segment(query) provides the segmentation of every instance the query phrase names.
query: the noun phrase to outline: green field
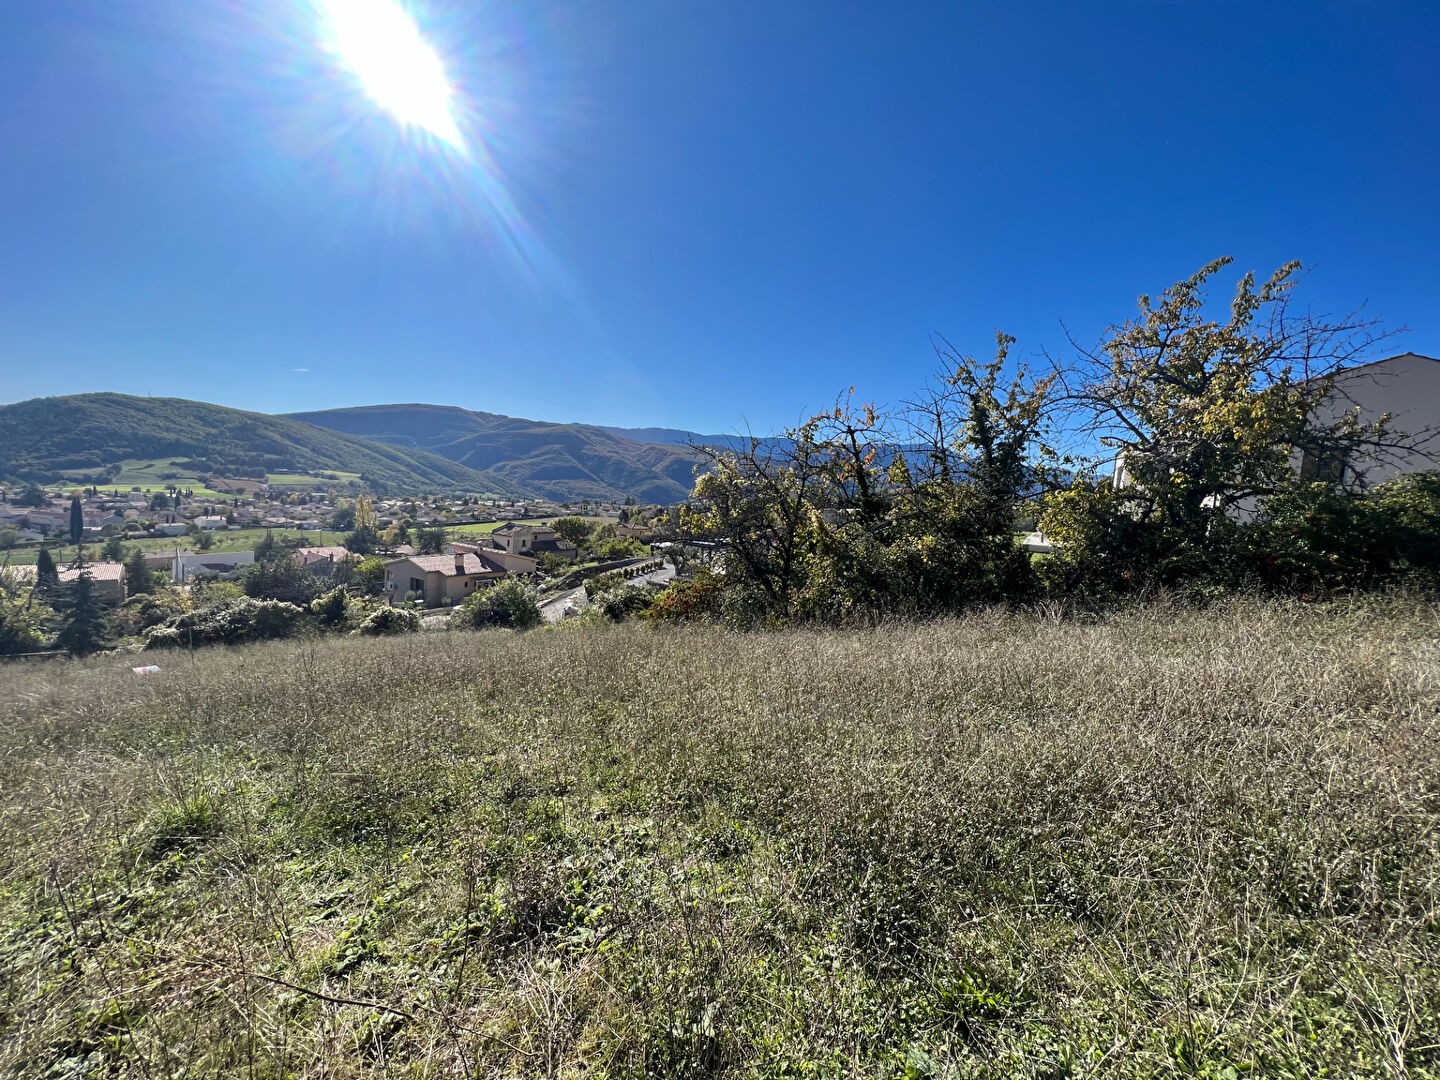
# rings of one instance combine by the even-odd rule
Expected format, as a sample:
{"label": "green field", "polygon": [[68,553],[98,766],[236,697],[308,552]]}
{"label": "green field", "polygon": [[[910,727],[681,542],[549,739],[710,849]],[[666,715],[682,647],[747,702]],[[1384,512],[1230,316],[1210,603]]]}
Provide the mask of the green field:
{"label": "green field", "polygon": [[121,462],[121,471],[113,483],[93,485],[101,492],[128,492],[137,487],[143,490],[158,491],[165,490],[170,483],[180,488],[193,489],[197,498],[227,499],[232,496],[205,487],[193,473],[172,464],[170,459],[130,459]]}
{"label": "green field", "polygon": [[0,691],[0,1076],[1056,1078],[1434,1077],[1440,1069],[1440,615],[1431,603],[1377,600],[1363,604],[1231,603],[1204,613],[1170,606],[1087,620],[1013,613],[849,631],[732,632],[717,627],[567,626],[529,633],[443,631],[382,640],[340,638],[146,655],[162,672],[139,679],[128,656],[5,668]]}
{"label": "green field", "polygon": [[[93,485],[102,492],[128,492],[135,488],[152,491],[165,490],[170,483],[180,488],[193,489],[197,498],[223,500],[231,499],[233,495],[204,486],[193,473],[172,463],[172,459],[129,459],[121,463],[121,471],[113,483]],[[267,483],[277,487],[312,489],[318,487],[359,483],[360,473],[326,469],[324,477],[292,473],[273,473],[266,476]]]}
{"label": "green field", "polygon": [[344,472],[336,470],[325,470],[325,476],[313,476],[304,474],[284,473],[272,473],[267,475],[267,482],[273,487],[286,487],[307,488],[324,487],[338,484],[342,485],[360,482],[360,474],[356,472]]}
{"label": "green field", "polygon": [[[213,539],[212,551],[237,551],[252,548],[269,531],[278,539],[303,539],[305,546],[323,546],[340,544],[346,533],[329,530],[308,530],[248,528],[236,530],[218,530],[209,534]],[[183,535],[170,538],[145,538],[124,541],[128,549],[138,547],[147,552],[174,552],[177,548],[183,553],[199,552],[194,536]],[[38,549],[33,546],[0,553],[0,563],[8,555],[10,564],[27,565],[35,563]],[[62,549],[50,546],[51,554],[59,560],[62,550],[66,558],[73,557],[74,547],[67,544]],[[103,542],[87,542],[85,548],[88,558],[96,558]]]}

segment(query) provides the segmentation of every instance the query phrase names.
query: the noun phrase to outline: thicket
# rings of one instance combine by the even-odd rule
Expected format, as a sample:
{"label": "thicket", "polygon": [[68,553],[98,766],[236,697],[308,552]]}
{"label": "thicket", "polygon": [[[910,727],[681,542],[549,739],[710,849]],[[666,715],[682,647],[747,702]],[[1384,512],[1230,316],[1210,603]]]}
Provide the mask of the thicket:
{"label": "thicket", "polygon": [[[1336,378],[1381,337],[1371,324],[1352,319],[1333,322],[1291,310],[1290,295],[1299,264],[1287,264],[1262,283],[1244,274],[1225,315],[1216,318],[1206,298],[1210,280],[1230,261],[1220,259],[1154,297],[1141,297],[1137,317],[1107,330],[1097,348],[1056,360],[1037,378],[1010,360],[1013,339],[1000,334],[994,358],[980,362],[941,342],[942,378],[891,413],[845,399],[776,439],[699,449],[709,460],[683,518],[687,532],[725,542],[727,561],[715,603],[702,606],[740,623],[869,619],[887,615],[937,615],[991,603],[1026,603],[1047,597],[1100,599],[1174,589],[1204,598],[1250,588],[1290,594],[1376,588],[1403,582],[1433,587],[1440,578],[1440,479],[1426,474],[1367,489],[1365,466],[1383,466],[1430,434],[1394,431],[1388,419],[1335,408]],[[1036,523],[1057,549],[1052,557],[1032,557],[1018,544],[1015,529]]]}

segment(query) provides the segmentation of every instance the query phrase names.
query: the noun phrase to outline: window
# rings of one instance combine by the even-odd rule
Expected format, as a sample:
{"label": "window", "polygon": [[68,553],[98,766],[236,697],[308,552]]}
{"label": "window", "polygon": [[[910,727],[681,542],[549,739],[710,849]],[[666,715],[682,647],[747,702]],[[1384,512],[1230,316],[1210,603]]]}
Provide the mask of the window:
{"label": "window", "polygon": [[411,592],[424,592],[424,583],[423,579],[411,577],[409,588]]}
{"label": "window", "polygon": [[1300,470],[1301,480],[1338,484],[1344,480],[1347,462],[1344,451],[1317,452],[1306,450],[1302,455]]}

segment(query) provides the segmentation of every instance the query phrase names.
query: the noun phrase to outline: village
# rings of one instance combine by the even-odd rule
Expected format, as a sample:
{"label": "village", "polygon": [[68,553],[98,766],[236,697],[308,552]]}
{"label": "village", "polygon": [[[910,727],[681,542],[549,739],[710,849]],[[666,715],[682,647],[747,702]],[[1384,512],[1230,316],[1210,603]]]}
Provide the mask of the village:
{"label": "village", "polygon": [[[55,486],[0,489],[0,569],[17,580],[32,580],[48,556],[62,586],[86,574],[98,602],[115,608],[159,582],[187,592],[195,585],[238,581],[260,559],[281,557],[315,579],[314,589],[344,585],[391,603],[426,609],[449,609],[485,587],[513,577],[535,587],[571,574],[571,583],[646,561],[665,548],[678,516],[662,507],[593,502],[514,501],[465,496],[374,499],[330,492],[321,486],[300,491],[272,490],[265,482],[211,480],[213,489],[228,488],[226,498],[203,497],[177,485],[121,491]],[[585,523],[566,538],[544,523],[548,520]],[[573,606],[550,606],[547,615],[573,610]],[[141,558],[147,581],[137,584]],[[595,538],[583,551],[575,541]]]}

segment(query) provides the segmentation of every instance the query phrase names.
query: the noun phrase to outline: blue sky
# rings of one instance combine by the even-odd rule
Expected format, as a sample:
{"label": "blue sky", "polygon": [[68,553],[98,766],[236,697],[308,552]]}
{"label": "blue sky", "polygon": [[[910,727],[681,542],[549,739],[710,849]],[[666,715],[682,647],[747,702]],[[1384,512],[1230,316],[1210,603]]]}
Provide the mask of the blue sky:
{"label": "blue sky", "polygon": [[1358,305],[1407,333],[1393,347],[1440,355],[1440,78],[1440,3],[1013,2],[1009,3],[592,2],[416,0],[408,5],[445,60],[474,152],[468,161],[380,111],[324,48],[309,0],[48,0],[9,6],[0,53],[0,401],[102,389],[181,396],[272,412],[414,399],[545,419],[722,430],[774,430],[853,384],[862,398],[896,403],[935,371],[931,331],[976,354],[989,353],[997,327],[1019,336],[1021,356],[1065,347],[1063,324],[1088,343],[1150,293],[1223,253],[1263,272],[1293,257],[1311,267],[1299,299],[1336,314]]}

